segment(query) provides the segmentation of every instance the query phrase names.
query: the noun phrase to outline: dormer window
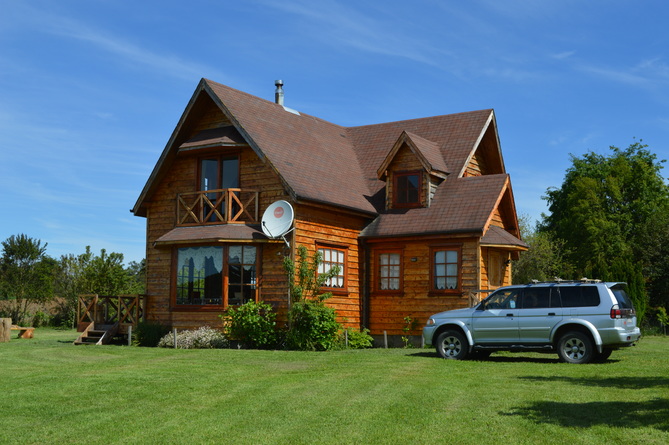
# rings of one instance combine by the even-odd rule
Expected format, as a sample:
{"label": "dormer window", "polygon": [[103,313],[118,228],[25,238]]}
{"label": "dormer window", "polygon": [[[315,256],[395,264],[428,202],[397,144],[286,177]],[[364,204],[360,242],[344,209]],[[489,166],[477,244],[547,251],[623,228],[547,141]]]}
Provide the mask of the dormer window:
{"label": "dormer window", "polygon": [[410,172],[394,173],[394,192],[393,207],[397,208],[418,207],[422,206],[421,205],[422,176],[420,171],[414,171]]}

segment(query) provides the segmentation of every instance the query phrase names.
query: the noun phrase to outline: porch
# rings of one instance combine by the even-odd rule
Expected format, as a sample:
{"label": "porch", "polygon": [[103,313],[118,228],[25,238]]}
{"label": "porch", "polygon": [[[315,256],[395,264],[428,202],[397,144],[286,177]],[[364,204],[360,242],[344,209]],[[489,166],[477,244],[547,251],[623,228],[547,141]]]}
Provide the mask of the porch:
{"label": "porch", "polygon": [[78,296],[77,319],[77,332],[84,332],[88,329],[94,329],[96,325],[108,327],[104,330],[114,330],[114,335],[119,334],[127,335],[129,327],[136,327],[139,322],[144,320],[146,295],[140,294],[113,296],[103,296],[96,294],[86,294]]}

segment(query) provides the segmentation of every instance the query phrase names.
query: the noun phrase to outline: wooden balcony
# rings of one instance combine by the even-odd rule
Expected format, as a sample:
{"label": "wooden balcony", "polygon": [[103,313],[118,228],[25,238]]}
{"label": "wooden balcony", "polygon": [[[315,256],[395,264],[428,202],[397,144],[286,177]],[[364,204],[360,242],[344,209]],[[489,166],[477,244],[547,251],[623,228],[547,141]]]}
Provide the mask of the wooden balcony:
{"label": "wooden balcony", "polygon": [[177,194],[177,226],[201,225],[235,223],[258,223],[259,203],[259,192],[254,190],[232,189],[230,188]]}

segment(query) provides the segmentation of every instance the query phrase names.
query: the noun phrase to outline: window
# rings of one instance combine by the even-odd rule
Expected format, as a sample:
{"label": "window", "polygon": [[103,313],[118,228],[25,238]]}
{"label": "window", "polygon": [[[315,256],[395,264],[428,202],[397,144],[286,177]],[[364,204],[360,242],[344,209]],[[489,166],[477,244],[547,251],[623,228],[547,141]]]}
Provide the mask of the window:
{"label": "window", "polygon": [[377,256],[377,265],[378,269],[377,276],[377,291],[399,291],[402,287],[402,257],[400,252],[394,251],[380,251]]}
{"label": "window", "polygon": [[[227,189],[237,189],[240,187],[239,178],[239,158],[236,156],[225,156],[221,157],[209,157],[200,159],[199,182],[199,191],[205,191]],[[228,207],[225,203],[225,195],[220,192],[214,192],[210,193],[206,193],[206,198],[210,201],[202,205],[203,219],[209,222],[217,222],[224,221],[232,216],[227,213]],[[233,216],[239,211],[239,207],[235,202],[230,209]],[[239,192],[233,192],[238,196]]]}
{"label": "window", "polygon": [[420,206],[421,176],[420,172],[408,172],[404,173],[395,173],[394,178],[394,207],[416,207]]}
{"label": "window", "polygon": [[239,188],[239,160],[237,156],[227,156],[225,157],[218,157],[204,158],[200,160],[200,191],[204,191],[220,189],[235,188]]}
{"label": "window", "polygon": [[253,246],[204,246],[179,248],[177,252],[176,289],[176,306],[204,306],[213,305],[217,306],[240,305],[249,301],[257,301],[257,248]]}
{"label": "window", "polygon": [[432,269],[431,267],[431,291],[441,293],[457,291],[460,287],[460,248],[442,248],[431,248]]}
{"label": "window", "polygon": [[336,289],[344,289],[346,284],[345,279],[346,268],[345,264],[346,256],[346,252],[344,249],[331,247],[319,247],[318,250],[322,256],[322,262],[318,267],[318,274],[322,274],[330,271],[335,266],[339,266],[339,271],[337,275],[327,280],[324,287]]}

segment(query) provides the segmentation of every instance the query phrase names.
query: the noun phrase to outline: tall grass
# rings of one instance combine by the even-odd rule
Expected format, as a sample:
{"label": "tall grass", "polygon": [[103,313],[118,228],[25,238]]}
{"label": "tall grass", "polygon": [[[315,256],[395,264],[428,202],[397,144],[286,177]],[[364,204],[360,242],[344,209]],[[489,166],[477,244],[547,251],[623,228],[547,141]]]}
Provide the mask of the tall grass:
{"label": "tall grass", "polygon": [[605,364],[565,365],[552,355],[499,353],[484,361],[446,361],[437,358],[433,350],[410,349],[315,352],[236,350],[181,350],[119,346],[72,346],[76,332],[38,329],[33,339],[0,344],[0,443],[224,443],[247,444],[426,444],[553,443],[558,444],[669,443],[669,338],[645,337],[637,347],[615,352]]}

